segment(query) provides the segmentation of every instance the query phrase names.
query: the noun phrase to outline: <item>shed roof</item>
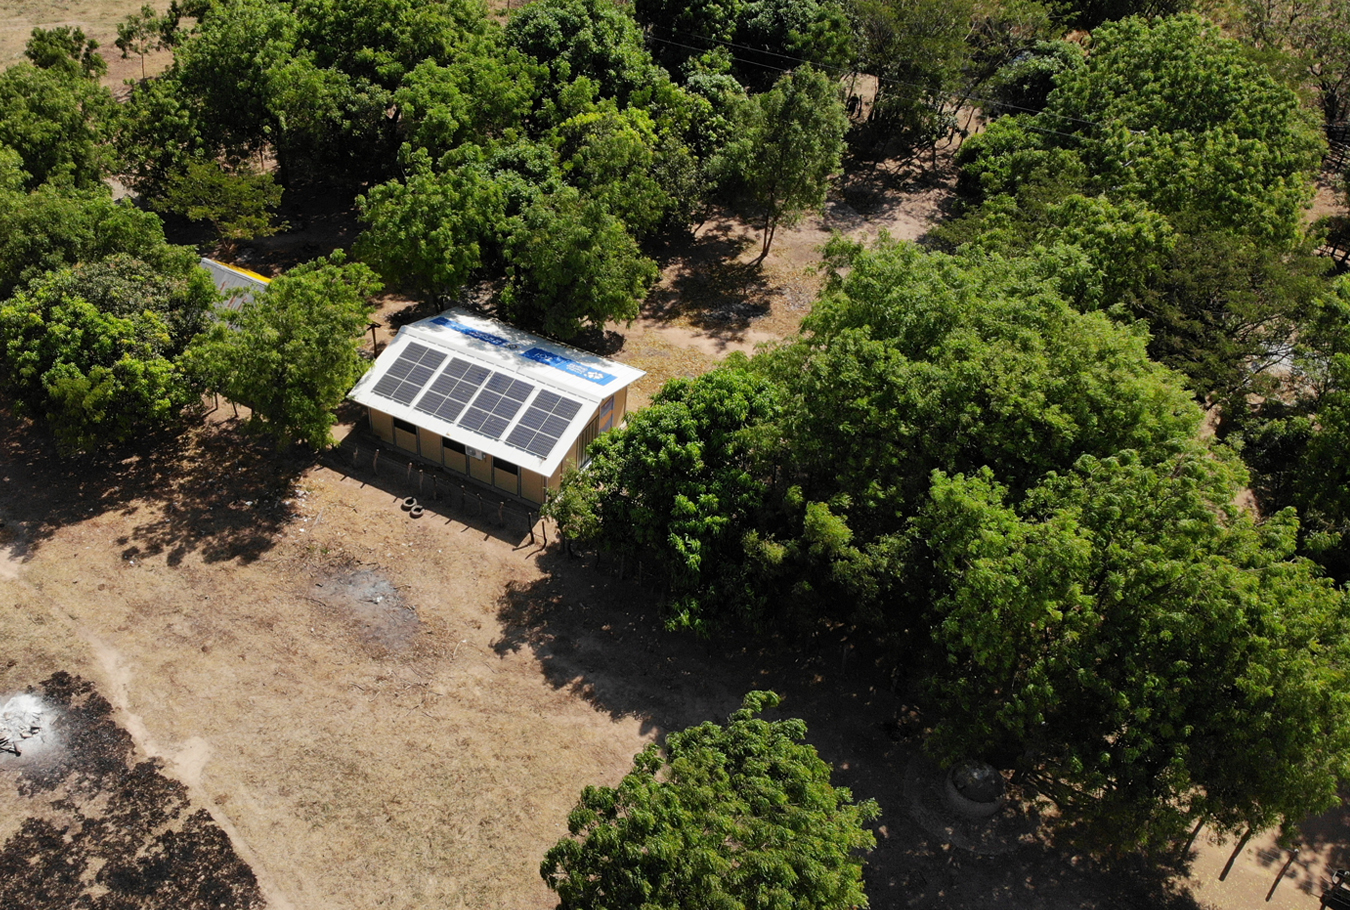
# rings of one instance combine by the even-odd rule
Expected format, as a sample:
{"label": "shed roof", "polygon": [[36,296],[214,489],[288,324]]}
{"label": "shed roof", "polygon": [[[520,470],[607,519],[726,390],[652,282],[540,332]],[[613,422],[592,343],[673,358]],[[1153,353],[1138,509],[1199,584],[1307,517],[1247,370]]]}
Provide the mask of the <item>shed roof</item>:
{"label": "shed roof", "polygon": [[561,463],[601,402],[646,374],[642,371],[557,342],[546,340],[506,324],[458,309],[404,326],[348,396],[354,400],[481,451],[549,477]]}
{"label": "shed roof", "polygon": [[256,293],[266,289],[270,282],[268,278],[254,272],[206,258],[202,258],[199,264],[209,272],[216,287],[227,299],[218,305],[222,308],[236,311],[242,308],[245,302],[251,301]]}

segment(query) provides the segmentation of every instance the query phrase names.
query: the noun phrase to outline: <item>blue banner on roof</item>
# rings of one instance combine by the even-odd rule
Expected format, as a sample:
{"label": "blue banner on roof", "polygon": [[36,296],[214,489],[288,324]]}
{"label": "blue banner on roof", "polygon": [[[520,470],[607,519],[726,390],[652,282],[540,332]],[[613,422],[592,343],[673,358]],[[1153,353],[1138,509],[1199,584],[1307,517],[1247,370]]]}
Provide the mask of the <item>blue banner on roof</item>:
{"label": "blue banner on roof", "polygon": [[603,386],[614,380],[615,376],[587,365],[558,354],[536,347],[522,352],[521,356],[546,365],[559,369],[586,380]]}
{"label": "blue banner on roof", "polygon": [[495,346],[506,346],[510,344],[509,340],[494,334],[466,326],[456,321],[439,316],[431,320],[435,324],[452,329],[468,336]]}

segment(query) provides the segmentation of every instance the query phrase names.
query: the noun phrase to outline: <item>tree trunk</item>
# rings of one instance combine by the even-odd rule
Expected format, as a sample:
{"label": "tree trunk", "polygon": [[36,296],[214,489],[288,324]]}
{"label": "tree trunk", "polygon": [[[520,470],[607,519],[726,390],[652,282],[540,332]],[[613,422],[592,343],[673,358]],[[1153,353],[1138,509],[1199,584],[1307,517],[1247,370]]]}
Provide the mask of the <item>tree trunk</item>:
{"label": "tree trunk", "polygon": [[765,260],[769,252],[776,230],[776,220],[771,213],[766,216],[763,234],[763,243],[761,252],[759,256],[755,261],[755,264],[760,264]]}

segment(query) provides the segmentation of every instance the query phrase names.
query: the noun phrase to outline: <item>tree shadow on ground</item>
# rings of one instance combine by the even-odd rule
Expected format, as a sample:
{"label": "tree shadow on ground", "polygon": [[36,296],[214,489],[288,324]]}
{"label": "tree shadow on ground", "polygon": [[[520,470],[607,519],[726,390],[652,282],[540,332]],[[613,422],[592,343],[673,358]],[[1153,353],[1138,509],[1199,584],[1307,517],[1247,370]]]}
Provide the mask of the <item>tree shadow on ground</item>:
{"label": "tree shadow on ground", "polygon": [[650,292],[643,307],[643,317],[669,322],[680,318],[709,336],[723,340],[740,340],[754,320],[768,314],[777,290],[766,276],[759,262],[743,262],[738,259],[756,240],[744,236],[742,223],[721,212],[705,222],[698,235],[673,245],[664,251],[660,264],[668,279]]}
{"label": "tree shadow on ground", "polygon": [[1135,860],[1107,866],[1054,843],[1042,832],[998,855],[982,855],[957,846],[920,823],[905,772],[921,743],[913,705],[893,688],[888,658],[874,642],[845,631],[803,639],[728,637],[709,642],[662,629],[661,594],[633,565],[623,566],[627,579],[617,579],[618,564],[568,556],[556,544],[538,556],[542,578],[508,588],[497,606],[502,635],[493,645],[499,656],[528,650],[550,686],[583,698],[612,717],[639,719],[644,734],[656,737],[709,720],[723,722],[749,689],[774,689],[784,700],[771,715],[801,717],[808,726],[808,740],[834,769],[832,782],[849,788],[857,799],[876,798],[883,813],[876,823],[877,843],[866,868],[867,890],[874,910],[904,907],[1013,910],[1027,907],[1197,910],[1193,899],[1174,883],[1176,871]]}
{"label": "tree shadow on ground", "polygon": [[[1335,871],[1350,868],[1350,843],[1346,840],[1350,831],[1350,784],[1342,784],[1339,790],[1339,804],[1323,813],[1309,818],[1299,826],[1299,835],[1292,844],[1300,850],[1282,879],[1281,888],[1294,887],[1305,894],[1319,896],[1329,883],[1330,874]],[[1280,869],[1290,857],[1290,850],[1264,847],[1255,851],[1255,859],[1264,867],[1272,870],[1272,875]]]}
{"label": "tree shadow on ground", "polygon": [[135,515],[142,519],[128,536],[116,540],[125,559],[166,554],[170,564],[178,564],[189,553],[198,552],[205,561],[255,561],[274,546],[278,535],[293,515],[288,504],[295,481],[313,458],[305,449],[279,454],[268,442],[248,433],[223,402],[213,416],[227,419],[149,437],[118,451],[62,460],[55,455],[55,443],[42,428],[13,418],[6,408],[0,414],[0,466],[6,481],[0,496],[0,508],[12,529],[11,556],[26,560],[61,529],[108,514]]}

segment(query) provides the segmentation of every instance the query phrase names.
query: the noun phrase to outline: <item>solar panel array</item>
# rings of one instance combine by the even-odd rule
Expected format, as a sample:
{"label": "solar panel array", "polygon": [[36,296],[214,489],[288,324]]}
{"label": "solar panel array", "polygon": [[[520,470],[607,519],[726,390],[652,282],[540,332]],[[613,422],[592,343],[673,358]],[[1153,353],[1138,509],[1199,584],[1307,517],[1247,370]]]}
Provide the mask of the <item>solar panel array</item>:
{"label": "solar panel array", "polygon": [[[535,390],[535,385],[505,373],[456,357],[438,373],[448,354],[411,341],[372,389],[372,393],[406,406],[414,404],[416,410],[493,440],[500,439]],[[542,388],[506,440],[507,444],[546,460],[583,406],[579,402]]]}
{"label": "solar panel array", "polygon": [[522,417],[519,423],[506,440],[507,444],[525,451],[540,458],[547,457],[582,406],[575,401],[542,389],[534,402]]}
{"label": "solar panel array", "polygon": [[373,393],[389,399],[403,405],[410,405],[448,355],[428,347],[410,342],[373,389]]}
{"label": "solar panel array", "polygon": [[486,386],[459,421],[458,425],[491,439],[499,439],[536,386],[501,373],[493,373]]}
{"label": "solar panel array", "polygon": [[456,357],[435,380],[416,405],[416,409],[450,423],[454,423],[493,371]]}

